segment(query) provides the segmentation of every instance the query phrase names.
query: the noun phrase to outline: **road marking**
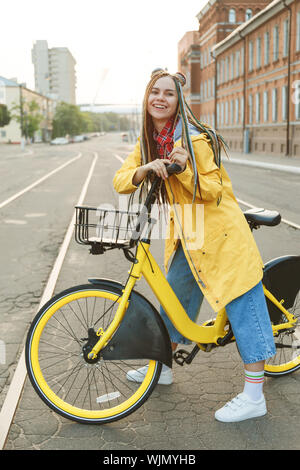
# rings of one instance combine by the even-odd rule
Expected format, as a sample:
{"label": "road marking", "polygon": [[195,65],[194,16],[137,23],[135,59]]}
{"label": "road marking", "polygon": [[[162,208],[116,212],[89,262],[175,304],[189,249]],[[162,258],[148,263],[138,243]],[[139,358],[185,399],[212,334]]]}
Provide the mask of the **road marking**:
{"label": "road marking", "polygon": [[32,189],[50,177],[64,168],[78,159],[81,158],[82,154],[83,153],[79,153],[76,157],[70,160],[64,164],[47,174],[32,184],[28,186],[21,191],[12,196],[1,203],[0,204],[0,209],[5,206]]}
{"label": "road marking", "polygon": [[225,162],[254,167],[273,170],[286,172],[296,174],[300,174],[300,167],[271,163],[264,162],[253,160],[247,160],[232,158],[228,159],[230,160],[225,160]]}
{"label": "road marking", "polygon": [[27,221],[14,219],[5,219],[4,222],[6,224],[23,225],[28,223]]}
{"label": "road marking", "polygon": [[[0,413],[0,450],[4,448],[11,424],[15,414],[21,395],[27,374],[25,362],[25,350],[24,348],[19,360]],[[73,235],[74,226],[76,217],[75,210],[73,215],[59,253],[55,262],[39,305],[38,310],[53,296],[53,292],[70,242]],[[82,189],[77,205],[81,205],[83,202],[99,155],[96,152],[86,180]]]}
{"label": "road marking", "polygon": [[115,157],[116,158],[122,163],[124,163],[124,159],[117,154],[113,154]]}

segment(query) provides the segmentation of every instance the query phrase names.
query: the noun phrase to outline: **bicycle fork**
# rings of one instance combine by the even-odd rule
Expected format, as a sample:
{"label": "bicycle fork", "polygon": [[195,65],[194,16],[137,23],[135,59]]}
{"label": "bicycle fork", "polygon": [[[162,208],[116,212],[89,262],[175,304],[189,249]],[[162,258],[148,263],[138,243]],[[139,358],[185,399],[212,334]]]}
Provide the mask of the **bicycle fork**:
{"label": "bicycle fork", "polygon": [[141,276],[141,267],[142,263],[133,263],[129,272],[129,277],[120,297],[119,305],[116,311],[116,313],[111,323],[105,332],[102,327],[97,330],[96,334],[99,339],[88,354],[88,360],[96,360],[99,353],[106,345],[110,340],[114,333],[117,329],[122,321],[125,315],[127,308],[130,295],[134,287],[136,282]]}

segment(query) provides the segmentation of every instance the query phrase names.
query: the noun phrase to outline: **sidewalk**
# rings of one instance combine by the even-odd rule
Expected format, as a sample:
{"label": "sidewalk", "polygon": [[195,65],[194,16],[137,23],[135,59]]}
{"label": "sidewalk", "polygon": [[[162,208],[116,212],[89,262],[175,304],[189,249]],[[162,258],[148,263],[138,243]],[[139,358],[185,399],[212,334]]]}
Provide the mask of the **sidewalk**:
{"label": "sidewalk", "polygon": [[229,161],[224,152],[223,151],[222,158],[223,163],[239,164],[264,168],[287,172],[295,174],[300,174],[300,157],[291,157],[275,155],[261,154],[257,154],[251,153],[247,154],[240,152],[228,151]]}

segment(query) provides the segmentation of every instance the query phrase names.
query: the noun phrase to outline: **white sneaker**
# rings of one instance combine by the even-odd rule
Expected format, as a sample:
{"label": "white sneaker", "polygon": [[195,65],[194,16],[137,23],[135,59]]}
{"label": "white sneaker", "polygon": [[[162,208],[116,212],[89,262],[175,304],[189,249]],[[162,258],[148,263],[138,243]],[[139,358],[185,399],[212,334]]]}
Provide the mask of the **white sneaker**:
{"label": "white sneaker", "polygon": [[[129,370],[126,376],[127,380],[140,383],[143,382],[143,381],[148,370],[148,366],[143,367],[136,370]],[[161,371],[160,377],[158,381],[158,384],[167,385],[169,385],[173,383],[173,376],[172,371],[169,367],[167,370]]]}
{"label": "white sneaker", "polygon": [[224,406],[220,409],[215,412],[215,417],[218,421],[225,422],[237,422],[265,415],[267,411],[265,399],[263,394],[261,399],[257,401],[252,401],[245,393],[241,393],[235,397]]}

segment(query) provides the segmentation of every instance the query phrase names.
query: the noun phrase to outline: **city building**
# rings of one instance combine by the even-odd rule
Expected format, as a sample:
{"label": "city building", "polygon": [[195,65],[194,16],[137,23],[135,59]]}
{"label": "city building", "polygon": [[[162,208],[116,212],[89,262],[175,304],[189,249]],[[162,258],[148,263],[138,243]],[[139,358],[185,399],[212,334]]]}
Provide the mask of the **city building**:
{"label": "city building", "polygon": [[299,136],[300,120],[299,89],[300,79],[300,0],[275,0],[271,2],[240,2],[236,4],[211,0],[197,16],[199,20],[199,32],[188,32],[179,44],[179,65],[188,78],[186,98],[192,109],[200,120],[217,128],[233,151],[289,155],[300,155],[300,140]]}
{"label": "city building", "polygon": [[37,106],[36,113],[44,117],[43,118],[40,124],[40,129],[35,133],[34,140],[37,141],[48,141],[51,139],[52,129],[52,123],[56,102],[50,98],[27,88],[25,84],[19,84],[16,79],[9,79],[0,76],[0,103],[6,105],[11,114],[18,116],[18,119],[12,119],[8,125],[0,128],[0,143],[20,143],[25,133],[26,117],[30,111],[29,110],[29,106],[31,102],[35,102]]}
{"label": "city building", "polygon": [[76,75],[75,68],[76,62],[68,48],[62,47],[48,48],[48,44],[46,40],[38,40],[33,44],[32,55],[32,61],[34,65],[35,85],[35,90],[40,93],[53,99],[71,104],[76,104]]}

